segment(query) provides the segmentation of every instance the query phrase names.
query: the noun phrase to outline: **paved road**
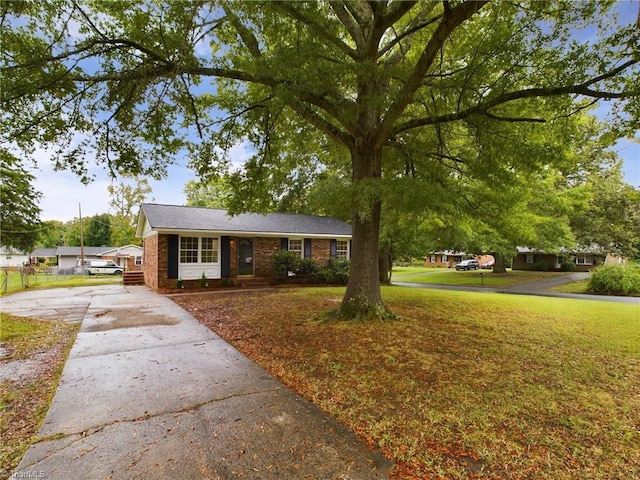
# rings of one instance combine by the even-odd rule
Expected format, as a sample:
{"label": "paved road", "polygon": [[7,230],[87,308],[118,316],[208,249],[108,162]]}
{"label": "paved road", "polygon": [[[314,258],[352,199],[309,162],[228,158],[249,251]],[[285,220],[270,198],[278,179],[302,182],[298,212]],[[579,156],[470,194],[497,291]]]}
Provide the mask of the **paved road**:
{"label": "paved road", "polygon": [[393,465],[378,452],[372,451],[351,432],[308,402],[292,392],[169,299],[145,287],[107,286],[27,291],[1,298],[1,311],[22,315],[55,317],[83,323],[64,369],[59,386],[38,436],[40,440],[31,446],[14,474],[14,478],[79,479],[278,479],[344,479],[357,480],[386,479]]}

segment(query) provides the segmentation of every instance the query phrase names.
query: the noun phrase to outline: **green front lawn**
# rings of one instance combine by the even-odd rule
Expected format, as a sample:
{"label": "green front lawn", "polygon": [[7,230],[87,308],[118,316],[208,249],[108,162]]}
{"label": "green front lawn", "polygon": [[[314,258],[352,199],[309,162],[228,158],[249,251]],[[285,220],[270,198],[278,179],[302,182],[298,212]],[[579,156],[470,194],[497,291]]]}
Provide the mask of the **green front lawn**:
{"label": "green front lawn", "polygon": [[503,274],[494,273],[490,270],[462,271],[456,271],[452,269],[445,270],[441,269],[433,273],[429,273],[422,275],[398,276],[393,277],[392,281],[428,284],[458,286],[482,286],[496,288],[511,286],[522,283],[531,282],[559,274],[552,272],[524,271],[509,271]]}
{"label": "green front lawn", "polygon": [[410,275],[414,275],[423,273],[436,272],[444,272],[448,270],[446,268],[428,267],[417,266],[401,267],[396,267],[394,266],[392,270],[392,277]]}
{"label": "green front lawn", "polygon": [[402,317],[402,321],[345,323],[325,320],[324,312],[338,308],[344,289],[293,289],[275,292],[178,297],[174,300],[293,389],[348,426],[372,447],[378,448],[398,464],[393,478],[585,479],[640,478],[640,394],[640,319],[636,305],[590,301],[387,287],[382,292],[389,307]]}
{"label": "green front lawn", "polygon": [[53,275],[41,273],[30,275],[22,275],[18,270],[3,271],[0,272],[0,295],[14,293],[26,289],[58,288],[82,286],[101,284],[121,283],[122,277],[118,275],[91,276],[87,275]]}
{"label": "green front lawn", "polygon": [[588,290],[589,280],[588,279],[557,286],[548,289],[553,292],[564,293],[587,294],[589,293]]}

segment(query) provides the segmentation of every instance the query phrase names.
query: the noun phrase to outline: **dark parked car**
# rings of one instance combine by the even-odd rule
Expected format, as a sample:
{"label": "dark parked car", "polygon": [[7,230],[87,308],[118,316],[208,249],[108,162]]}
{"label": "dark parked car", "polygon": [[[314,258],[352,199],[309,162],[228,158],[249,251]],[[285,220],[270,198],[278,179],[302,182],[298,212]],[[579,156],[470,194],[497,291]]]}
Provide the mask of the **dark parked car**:
{"label": "dark parked car", "polygon": [[476,260],[465,260],[455,264],[455,269],[458,270],[476,270],[480,268],[479,262]]}
{"label": "dark parked car", "polygon": [[495,263],[494,259],[486,262],[481,264],[481,268],[484,269],[491,269],[494,267]]}

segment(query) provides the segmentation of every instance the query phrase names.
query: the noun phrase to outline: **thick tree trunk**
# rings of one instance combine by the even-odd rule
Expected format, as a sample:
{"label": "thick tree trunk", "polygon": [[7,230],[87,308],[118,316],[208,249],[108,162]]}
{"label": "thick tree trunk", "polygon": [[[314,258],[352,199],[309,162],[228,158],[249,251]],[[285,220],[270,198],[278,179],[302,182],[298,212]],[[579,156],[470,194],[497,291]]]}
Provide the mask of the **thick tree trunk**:
{"label": "thick tree trunk", "polygon": [[348,319],[356,319],[363,320],[368,319],[383,318],[387,312],[382,300],[380,287],[378,257],[378,241],[380,222],[380,201],[372,204],[371,218],[362,219],[357,213],[353,217],[353,228],[352,251],[350,274],[344,298],[340,309],[342,316]]}
{"label": "thick tree trunk", "polygon": [[[381,148],[376,152],[364,148],[358,149],[354,148],[352,152],[353,176],[352,252],[350,274],[345,294],[340,309],[341,317],[351,320],[359,320],[382,319],[392,317],[382,301],[380,285],[380,275],[378,259],[381,209],[381,200],[374,181],[381,178]],[[362,147],[365,142],[363,140],[358,146]]]}
{"label": "thick tree trunk", "polygon": [[493,253],[493,254],[495,261],[493,269],[493,273],[506,273],[505,260],[504,256],[500,253]]}

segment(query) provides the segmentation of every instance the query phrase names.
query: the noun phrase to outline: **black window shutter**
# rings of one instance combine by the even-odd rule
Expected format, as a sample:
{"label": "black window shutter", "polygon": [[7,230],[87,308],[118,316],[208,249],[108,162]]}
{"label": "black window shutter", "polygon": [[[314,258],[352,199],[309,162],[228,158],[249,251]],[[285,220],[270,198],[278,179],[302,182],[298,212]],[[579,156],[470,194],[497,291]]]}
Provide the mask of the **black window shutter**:
{"label": "black window shutter", "polygon": [[167,262],[167,277],[170,279],[177,279],[178,277],[179,246],[179,235],[167,235],[168,249]]}
{"label": "black window shutter", "polygon": [[337,240],[335,239],[331,239],[330,242],[330,257],[332,258],[336,258],[337,256]]}
{"label": "black window shutter", "polygon": [[221,236],[221,277],[226,278],[230,277],[231,254],[230,251],[230,236]]}
{"label": "black window shutter", "polygon": [[311,259],[312,257],[312,239],[304,239],[304,258],[307,259]]}
{"label": "black window shutter", "polygon": [[287,251],[288,249],[288,238],[281,238],[281,250]]}

